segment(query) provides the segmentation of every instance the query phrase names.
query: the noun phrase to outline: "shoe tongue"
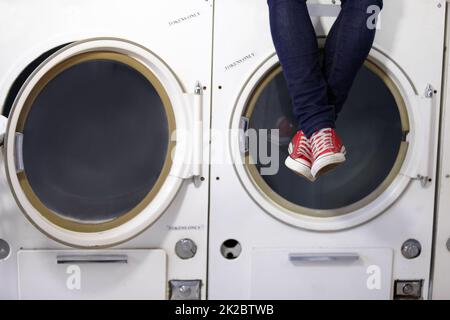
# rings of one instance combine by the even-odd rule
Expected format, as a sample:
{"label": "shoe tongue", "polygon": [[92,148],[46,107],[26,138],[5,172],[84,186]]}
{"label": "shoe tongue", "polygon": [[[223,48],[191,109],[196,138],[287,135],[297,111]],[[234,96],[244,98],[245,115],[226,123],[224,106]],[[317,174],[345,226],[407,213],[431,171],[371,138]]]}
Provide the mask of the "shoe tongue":
{"label": "shoe tongue", "polygon": [[322,129],[318,131],[316,131],[313,135],[313,136],[318,135],[324,133],[332,132],[330,131],[333,129],[329,128],[326,128]]}

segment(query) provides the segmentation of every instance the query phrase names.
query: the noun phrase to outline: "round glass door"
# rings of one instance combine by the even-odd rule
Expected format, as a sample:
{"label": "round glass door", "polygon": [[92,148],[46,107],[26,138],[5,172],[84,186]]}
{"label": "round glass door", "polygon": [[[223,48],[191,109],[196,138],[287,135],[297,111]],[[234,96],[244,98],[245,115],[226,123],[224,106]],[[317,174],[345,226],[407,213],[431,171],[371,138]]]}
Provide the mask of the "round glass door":
{"label": "round glass door", "polygon": [[34,85],[19,113],[16,130],[16,164],[19,183],[30,203],[40,214],[53,223],[65,229],[80,232],[101,232],[121,225],[139,214],[152,200],[160,189],[169,172],[171,165],[170,153],[173,146],[169,134],[174,130],[175,122],[169,98],[160,82],[148,68],[132,57],[117,52],[95,51],[75,55],[54,66]]}
{"label": "round glass door", "polygon": [[[261,175],[261,169],[265,166],[260,159],[253,159],[249,153],[246,154],[246,168],[253,181],[268,199],[279,206],[297,214],[320,217],[333,217],[349,213],[366,205],[379,196],[392,182],[399,172],[406,155],[407,147],[406,139],[409,129],[406,107],[397,88],[384,72],[372,62],[368,61],[358,75],[345,106],[337,121],[337,129],[347,149],[348,155],[346,163],[312,183],[298,176],[285,167],[284,161],[288,154],[288,143],[295,133],[297,124],[293,117],[291,103],[286,83],[279,65],[271,69],[255,88],[242,115],[248,120],[248,128],[256,130],[258,139],[262,137],[260,129],[264,129],[268,131],[267,149],[279,154],[279,170],[274,175]],[[272,133],[278,129],[278,140]]]}

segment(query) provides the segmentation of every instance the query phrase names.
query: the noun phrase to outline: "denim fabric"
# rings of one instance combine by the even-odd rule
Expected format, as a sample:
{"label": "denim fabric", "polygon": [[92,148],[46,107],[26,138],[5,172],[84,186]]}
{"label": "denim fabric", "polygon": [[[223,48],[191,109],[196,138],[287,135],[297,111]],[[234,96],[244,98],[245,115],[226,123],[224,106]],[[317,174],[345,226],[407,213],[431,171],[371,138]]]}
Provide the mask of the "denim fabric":
{"label": "denim fabric", "polygon": [[376,29],[368,27],[368,22],[373,22],[374,11],[367,9],[374,5],[382,9],[383,0],[341,0],[342,9],[327,38],[324,50],[324,60],[321,64],[318,44],[316,34],[307,9],[306,0],[268,0],[271,34],[286,79],[293,106],[293,113],[298,122],[298,128],[303,130],[309,138],[315,131],[325,128],[335,128],[335,121],[345,102],[354,80],[358,72],[368,55],[373,45]]}

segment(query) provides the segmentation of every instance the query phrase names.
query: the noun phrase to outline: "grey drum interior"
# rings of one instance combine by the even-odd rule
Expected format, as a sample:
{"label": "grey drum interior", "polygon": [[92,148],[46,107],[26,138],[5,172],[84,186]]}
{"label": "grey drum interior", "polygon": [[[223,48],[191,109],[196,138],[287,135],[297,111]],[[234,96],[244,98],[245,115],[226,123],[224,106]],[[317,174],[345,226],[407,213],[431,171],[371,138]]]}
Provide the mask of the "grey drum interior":
{"label": "grey drum interior", "polygon": [[23,156],[23,171],[18,172],[20,184],[31,203],[40,213],[53,222],[67,229],[88,232],[107,230],[129,220],[143,210],[156,194],[167,174],[170,166],[170,135],[174,121],[168,97],[158,80],[146,67],[130,57],[112,52],[93,52],[73,57],[50,70],[31,92],[20,114],[17,131],[23,134],[23,146],[21,152]]}
{"label": "grey drum interior", "polygon": [[[250,175],[261,191],[272,201],[298,214],[326,216],[342,215],[365,205],[372,201],[384,191],[398,174],[407,150],[406,136],[409,130],[406,108],[400,94],[394,84],[380,68],[368,60],[358,75],[345,106],[337,121],[337,129],[346,146],[348,154],[346,163],[335,170],[319,178],[315,183],[311,183],[287,169],[284,164],[290,139],[295,132],[297,123],[292,115],[290,98],[281,68],[277,66],[268,72],[255,89],[249,100],[244,116],[248,119],[248,128],[257,130],[268,129],[267,149],[272,152],[278,152],[280,165],[277,173],[273,175],[260,175],[261,168],[267,166],[262,164],[259,157],[255,159],[247,153],[247,168]],[[274,139],[273,129],[279,129],[279,139]]]}

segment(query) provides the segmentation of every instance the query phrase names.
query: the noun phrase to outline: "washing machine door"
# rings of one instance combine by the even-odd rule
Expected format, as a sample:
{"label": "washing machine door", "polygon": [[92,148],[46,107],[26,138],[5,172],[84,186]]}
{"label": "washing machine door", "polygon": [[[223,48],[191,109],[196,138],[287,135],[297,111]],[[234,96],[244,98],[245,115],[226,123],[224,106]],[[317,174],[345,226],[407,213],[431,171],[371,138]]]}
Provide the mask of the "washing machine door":
{"label": "washing machine door", "polygon": [[184,178],[191,176],[187,165],[193,153],[192,140],[175,132],[190,130],[192,122],[191,99],[187,99],[175,77],[163,62],[149,51],[135,44],[117,39],[94,39],[71,44],[56,52],[41,64],[28,79],[17,96],[9,116],[4,141],[6,174],[13,194],[19,206],[31,222],[50,237],[69,245],[85,247],[110,246],[127,240],[143,231],[163,213],[174,197]]}
{"label": "washing machine door", "polygon": [[433,141],[429,140],[432,135],[433,104],[432,91],[428,97],[417,94],[403,71],[385,56],[374,50],[357,77],[347,102],[337,121],[337,127],[349,153],[346,163],[312,183],[294,174],[284,165],[290,140],[297,130],[297,123],[293,116],[290,97],[283,74],[276,57],[272,58],[254,74],[238,100],[232,122],[235,129],[239,130],[238,138],[231,138],[231,147],[236,165],[236,170],[244,186],[257,203],[273,216],[292,225],[314,230],[336,230],[348,228],[365,222],[380,214],[398,198],[412,180],[419,179],[425,184],[430,174]]}

